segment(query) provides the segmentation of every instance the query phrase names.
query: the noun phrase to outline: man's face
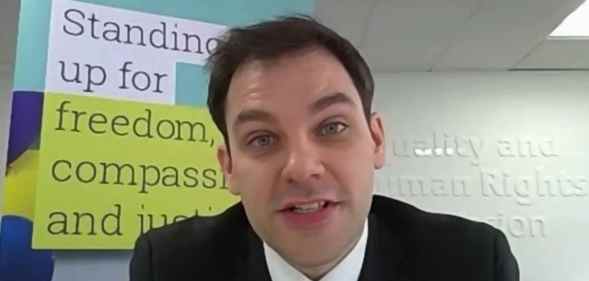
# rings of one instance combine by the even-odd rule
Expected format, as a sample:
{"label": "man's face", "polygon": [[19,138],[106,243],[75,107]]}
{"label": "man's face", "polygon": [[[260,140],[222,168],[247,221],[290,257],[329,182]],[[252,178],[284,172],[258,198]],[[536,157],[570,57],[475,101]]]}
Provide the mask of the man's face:
{"label": "man's face", "polygon": [[218,158],[228,180],[231,192],[240,196],[250,223],[257,234],[291,264],[300,267],[314,267],[337,261],[351,249],[359,238],[371,204],[374,170],[381,167],[384,161],[383,132],[380,117],[373,113],[370,122],[366,121],[358,93],[346,70],[336,58],[323,48],[310,48],[269,61],[250,61],[239,67],[232,79],[226,102],[226,118],[230,150],[230,156],[224,147],[219,148]]}

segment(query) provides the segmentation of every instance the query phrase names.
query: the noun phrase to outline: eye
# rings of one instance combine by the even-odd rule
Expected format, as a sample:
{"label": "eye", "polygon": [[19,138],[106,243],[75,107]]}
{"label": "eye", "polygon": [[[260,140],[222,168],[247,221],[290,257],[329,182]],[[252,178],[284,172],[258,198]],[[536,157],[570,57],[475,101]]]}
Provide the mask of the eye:
{"label": "eye", "polygon": [[267,134],[263,135],[259,135],[252,138],[248,141],[248,145],[251,146],[261,148],[266,147],[271,145],[275,143],[275,138],[270,135]]}
{"label": "eye", "polygon": [[340,122],[331,122],[324,125],[319,128],[319,135],[322,136],[326,136],[335,135],[340,133],[344,131],[349,127],[347,124]]}

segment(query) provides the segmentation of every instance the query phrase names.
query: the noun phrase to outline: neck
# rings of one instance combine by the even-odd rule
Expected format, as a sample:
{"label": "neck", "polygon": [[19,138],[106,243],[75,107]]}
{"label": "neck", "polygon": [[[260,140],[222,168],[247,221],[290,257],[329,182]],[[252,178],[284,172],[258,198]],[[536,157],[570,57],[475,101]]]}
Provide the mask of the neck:
{"label": "neck", "polygon": [[314,281],[318,281],[330,271],[338,265],[353,249],[360,239],[361,234],[357,239],[350,244],[342,254],[331,261],[327,263],[315,266],[309,267],[305,267],[293,265],[296,269],[303,273],[308,278]]}
{"label": "neck", "polygon": [[335,261],[330,262],[330,263],[318,266],[312,267],[304,267],[306,268],[294,266],[312,281],[318,281],[337,265],[343,258],[342,256],[341,258]]}

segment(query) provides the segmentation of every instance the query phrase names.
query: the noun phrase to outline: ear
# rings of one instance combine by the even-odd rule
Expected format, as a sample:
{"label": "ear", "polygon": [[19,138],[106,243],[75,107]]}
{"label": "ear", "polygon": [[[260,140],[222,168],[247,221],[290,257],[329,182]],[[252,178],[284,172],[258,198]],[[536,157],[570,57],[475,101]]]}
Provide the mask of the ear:
{"label": "ear", "polygon": [[218,146],[217,151],[217,159],[220,166],[222,170],[228,184],[229,190],[233,195],[239,195],[238,189],[233,185],[232,176],[232,163],[231,156],[225,144],[223,144]]}
{"label": "ear", "polygon": [[373,154],[374,152],[374,168],[379,169],[383,167],[385,162],[385,139],[383,126],[381,117],[376,113],[372,113],[370,118],[369,127],[373,143],[375,144]]}

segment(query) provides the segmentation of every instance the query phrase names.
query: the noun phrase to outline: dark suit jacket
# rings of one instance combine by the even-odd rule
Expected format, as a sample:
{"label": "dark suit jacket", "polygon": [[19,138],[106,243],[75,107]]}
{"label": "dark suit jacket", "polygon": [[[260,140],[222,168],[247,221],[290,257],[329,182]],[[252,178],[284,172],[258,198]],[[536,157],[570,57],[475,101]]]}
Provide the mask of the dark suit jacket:
{"label": "dark suit jacket", "polygon": [[[519,280],[518,266],[505,237],[500,231],[486,224],[471,221],[453,216],[429,213],[393,199],[375,195],[369,217],[369,227],[367,247],[359,280],[432,281],[450,280],[455,281],[515,281]],[[248,222],[241,204],[236,204],[217,217],[196,217],[150,231],[138,238],[130,267],[131,281],[163,281],[214,280],[230,281],[235,280],[263,281],[270,280],[261,240],[254,232]]]}

